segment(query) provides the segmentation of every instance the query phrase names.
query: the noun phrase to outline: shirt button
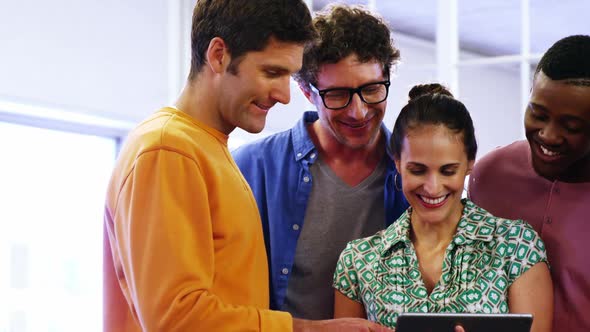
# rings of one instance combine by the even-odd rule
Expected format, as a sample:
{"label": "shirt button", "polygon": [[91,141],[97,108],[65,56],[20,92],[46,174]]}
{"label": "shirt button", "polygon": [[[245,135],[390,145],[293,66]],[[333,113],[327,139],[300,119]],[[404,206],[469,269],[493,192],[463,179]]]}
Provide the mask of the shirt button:
{"label": "shirt button", "polygon": [[306,175],[303,179],[304,182],[308,183],[310,180],[311,179],[307,176]]}
{"label": "shirt button", "polygon": [[282,272],[283,275],[287,275],[289,272],[290,271],[286,268],[283,268],[281,272]]}
{"label": "shirt button", "polygon": [[301,157],[302,155],[302,153],[297,153],[297,157]]}
{"label": "shirt button", "polygon": [[293,224],[292,229],[296,231],[298,231],[300,227],[299,226],[298,224]]}
{"label": "shirt button", "polygon": [[310,155],[310,159],[311,157],[312,159],[316,157],[316,155],[317,154],[313,153]]}
{"label": "shirt button", "polygon": [[560,189],[558,188],[554,188],[553,192],[556,194],[559,194],[560,193]]}
{"label": "shirt button", "polygon": [[546,221],[547,224],[551,224],[552,222],[552,218],[550,217],[546,217],[545,221]]}

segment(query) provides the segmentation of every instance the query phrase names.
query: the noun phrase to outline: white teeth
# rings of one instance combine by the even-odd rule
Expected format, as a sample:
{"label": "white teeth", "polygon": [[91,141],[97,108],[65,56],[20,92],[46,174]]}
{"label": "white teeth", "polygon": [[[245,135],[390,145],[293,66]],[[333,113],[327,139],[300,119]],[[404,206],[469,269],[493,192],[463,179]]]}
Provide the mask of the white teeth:
{"label": "white teeth", "polygon": [[438,198],[430,199],[432,198],[427,198],[423,196],[420,196],[423,201],[429,204],[434,205],[441,203],[446,197],[447,196],[442,196]]}
{"label": "white teeth", "polygon": [[555,156],[560,154],[557,152],[552,151],[545,148],[544,146],[540,145],[541,151],[542,151],[544,155],[551,156]]}

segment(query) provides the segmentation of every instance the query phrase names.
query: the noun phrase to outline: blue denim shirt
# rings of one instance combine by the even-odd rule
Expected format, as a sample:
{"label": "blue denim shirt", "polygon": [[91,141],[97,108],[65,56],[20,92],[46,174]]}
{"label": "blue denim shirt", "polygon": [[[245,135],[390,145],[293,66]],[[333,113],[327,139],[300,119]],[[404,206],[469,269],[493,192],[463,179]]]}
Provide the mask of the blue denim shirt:
{"label": "blue denim shirt", "polygon": [[[310,167],[318,157],[318,153],[305,127],[318,119],[317,111],[304,112],[303,118],[292,129],[272,135],[261,140],[241,147],[232,152],[234,159],[248,182],[256,199],[261,217],[269,265],[270,281],[270,309],[280,310],[285,299],[289,277],[294,260],[297,242],[303,225],[308,199],[310,195],[313,182]],[[400,216],[407,208],[408,204],[402,192],[397,190],[394,185],[394,176],[397,172],[389,147],[387,153],[389,157],[387,162],[384,188],[385,194],[385,213],[384,228],[388,226]],[[381,128],[388,143],[391,136],[390,131],[382,124]]]}

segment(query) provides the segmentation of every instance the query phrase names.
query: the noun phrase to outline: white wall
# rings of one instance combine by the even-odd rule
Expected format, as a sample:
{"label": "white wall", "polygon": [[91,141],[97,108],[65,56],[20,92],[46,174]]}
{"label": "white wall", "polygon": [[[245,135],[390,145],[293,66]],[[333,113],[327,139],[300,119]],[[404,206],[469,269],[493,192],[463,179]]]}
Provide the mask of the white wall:
{"label": "white wall", "polygon": [[166,102],[167,66],[167,0],[112,0],[90,1],[59,0],[47,1],[38,0],[18,1],[2,0],[0,6],[0,99],[96,114],[124,120],[136,121]]}
{"label": "white wall", "polygon": [[[3,1],[0,10],[0,100],[13,100],[26,104],[43,105],[133,122],[137,122],[171,100],[172,94],[168,88],[179,82],[171,82],[174,78],[183,80],[186,74],[170,75],[171,66],[169,45],[175,45],[170,39],[168,20],[175,17],[169,12],[171,7],[166,0],[125,0],[81,1],[55,0],[50,2],[37,0],[33,1]],[[499,145],[506,144],[521,137],[522,120],[519,99],[518,69],[505,67],[463,68],[460,72],[460,99],[464,101],[473,116],[480,145],[480,155]],[[386,119],[387,126],[391,128],[398,112],[407,100],[407,93],[413,84],[436,81],[434,44],[413,39],[394,32],[393,37],[402,54],[402,60],[393,77]],[[232,134],[232,145],[291,127],[311,106],[293,82],[291,103],[287,106],[278,105],[269,113],[266,130],[262,134],[251,135],[238,130]],[[178,0],[185,12],[177,16],[181,22],[189,23],[194,0]],[[175,61],[186,72],[189,57]],[[186,48],[176,53],[181,57],[187,54]],[[188,27],[177,30],[188,36]],[[462,53],[461,59],[474,56]]]}
{"label": "white wall", "polygon": [[[452,91],[458,99],[464,103],[472,116],[479,145],[478,158],[498,146],[509,144],[515,140],[523,138],[523,123],[520,101],[519,69],[517,65],[495,65],[497,66],[459,67],[459,91]],[[398,76],[393,82],[393,95],[388,104],[388,115],[391,120],[387,121],[388,127],[392,128],[395,117],[401,108],[407,101],[407,93],[414,84],[436,81],[436,69],[432,65],[436,60],[436,52],[434,43],[421,41],[416,39],[394,33],[393,37],[401,52],[402,62],[397,71]],[[467,52],[460,52],[460,60],[474,59],[480,56]],[[399,88],[395,89],[396,81]]]}

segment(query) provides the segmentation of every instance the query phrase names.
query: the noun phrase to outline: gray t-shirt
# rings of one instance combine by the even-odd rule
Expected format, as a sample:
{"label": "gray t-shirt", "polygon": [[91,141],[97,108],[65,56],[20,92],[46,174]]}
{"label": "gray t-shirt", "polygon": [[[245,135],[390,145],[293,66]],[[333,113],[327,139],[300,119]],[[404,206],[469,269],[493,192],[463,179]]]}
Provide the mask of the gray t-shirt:
{"label": "gray t-shirt", "polygon": [[290,312],[295,318],[316,319],[328,319],[333,317],[334,293],[332,286],[333,275],[339,255],[349,241],[374,234],[385,227],[384,188],[386,161],[384,157],[372,174],[355,187],[351,187],[343,181],[319,158],[310,168],[313,184],[306,211],[302,230],[298,240],[292,272],[289,281],[285,300],[282,310]]}

